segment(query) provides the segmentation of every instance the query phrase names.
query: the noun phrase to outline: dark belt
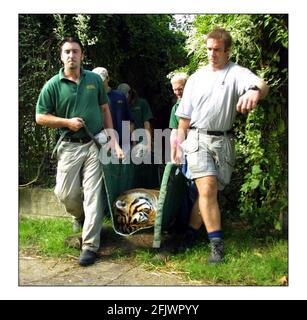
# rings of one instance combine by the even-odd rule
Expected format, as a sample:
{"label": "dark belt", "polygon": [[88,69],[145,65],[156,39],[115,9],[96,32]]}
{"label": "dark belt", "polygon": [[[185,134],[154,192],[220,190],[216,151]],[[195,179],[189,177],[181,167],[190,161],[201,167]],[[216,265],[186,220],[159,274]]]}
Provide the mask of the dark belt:
{"label": "dark belt", "polygon": [[230,134],[234,133],[233,132],[232,130],[222,131],[212,131],[200,128],[196,128],[192,127],[189,129],[198,130],[200,132],[204,133],[208,135],[218,136],[222,136]]}
{"label": "dark belt", "polygon": [[63,141],[77,143],[82,143],[82,144],[90,142],[92,139],[90,137],[78,138],[69,137],[65,137],[64,136]]}

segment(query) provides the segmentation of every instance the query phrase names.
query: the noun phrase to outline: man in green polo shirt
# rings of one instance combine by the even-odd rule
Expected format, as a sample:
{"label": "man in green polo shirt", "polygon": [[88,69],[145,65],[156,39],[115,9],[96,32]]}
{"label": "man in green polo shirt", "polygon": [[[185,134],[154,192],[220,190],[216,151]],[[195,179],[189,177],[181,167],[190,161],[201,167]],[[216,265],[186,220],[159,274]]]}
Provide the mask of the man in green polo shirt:
{"label": "man in green polo shirt", "polygon": [[122,157],[123,153],[112,133],[113,126],[107,98],[100,76],[90,71],[85,70],[80,66],[84,57],[83,47],[79,39],[72,37],[67,37],[60,43],[61,60],[65,66],[45,84],[39,96],[36,107],[36,123],[52,128],[57,128],[62,132],[66,133],[57,150],[58,163],[55,192],[60,201],[64,204],[66,211],[74,217],[76,223],[83,227],[82,234],[82,249],[79,260],[79,265],[86,266],[92,264],[96,261],[98,251],[100,244],[100,234],[102,226],[102,217],[104,204],[102,198],[102,174],[101,165],[98,158],[98,148],[87,134],[84,124],[93,135],[104,134],[104,128],[107,135],[112,136],[111,145],[118,157]]}

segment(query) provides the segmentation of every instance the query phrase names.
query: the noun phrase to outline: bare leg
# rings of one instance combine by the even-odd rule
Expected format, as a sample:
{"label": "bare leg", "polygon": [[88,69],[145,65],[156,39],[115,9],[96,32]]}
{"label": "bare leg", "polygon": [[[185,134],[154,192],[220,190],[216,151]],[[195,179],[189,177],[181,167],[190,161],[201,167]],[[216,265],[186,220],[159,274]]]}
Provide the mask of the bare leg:
{"label": "bare leg", "polygon": [[203,222],[202,217],[200,213],[198,199],[197,199],[194,204],[194,205],[192,209],[191,215],[189,223],[189,226],[194,229],[197,230],[202,226]]}
{"label": "bare leg", "polygon": [[207,177],[203,177],[196,180],[196,184],[199,192],[199,205],[202,217],[206,227],[210,242],[211,252],[208,258],[208,263],[211,264],[221,263],[223,260],[224,250],[224,246],[222,238],[220,236],[216,236],[211,233],[215,232],[221,232],[221,216],[217,198],[217,194],[218,190],[217,185],[217,180],[215,176],[209,176]]}
{"label": "bare leg", "polygon": [[198,189],[199,195],[199,207],[201,215],[208,233],[217,230],[221,230],[221,218],[220,211],[217,198],[218,187],[217,186],[217,180],[215,176],[205,176],[207,177],[202,177],[195,180]]}

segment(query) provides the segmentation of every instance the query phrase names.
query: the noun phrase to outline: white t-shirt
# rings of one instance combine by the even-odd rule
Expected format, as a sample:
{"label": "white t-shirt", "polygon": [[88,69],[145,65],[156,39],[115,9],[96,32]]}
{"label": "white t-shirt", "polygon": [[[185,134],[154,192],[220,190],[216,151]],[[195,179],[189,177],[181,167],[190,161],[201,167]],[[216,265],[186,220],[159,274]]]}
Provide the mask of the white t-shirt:
{"label": "white t-shirt", "polygon": [[176,112],[176,116],[190,120],[190,127],[200,128],[215,131],[226,131],[231,128],[235,119],[237,102],[240,96],[246,92],[250,86],[256,85],[259,81],[258,77],[248,69],[240,66],[232,62],[228,62],[222,70],[212,71],[209,66],[204,67],[190,76],[185,86],[183,96]]}

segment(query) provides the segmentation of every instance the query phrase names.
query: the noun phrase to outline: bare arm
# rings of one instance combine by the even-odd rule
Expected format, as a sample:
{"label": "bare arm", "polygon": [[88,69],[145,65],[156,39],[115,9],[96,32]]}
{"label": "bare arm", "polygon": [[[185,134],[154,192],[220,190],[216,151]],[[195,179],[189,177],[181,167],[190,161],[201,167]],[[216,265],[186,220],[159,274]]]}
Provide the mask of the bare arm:
{"label": "bare arm", "polygon": [[101,106],[104,117],[104,127],[106,130],[110,128],[110,129],[114,129],[113,124],[111,113],[108,104],[104,104]]}
{"label": "bare arm", "polygon": [[180,164],[182,160],[183,155],[181,146],[180,145],[185,139],[187,135],[187,130],[189,129],[190,125],[190,119],[180,118],[179,123],[178,129],[177,130],[176,149],[175,156],[174,154],[174,159],[175,163]]}
{"label": "bare arm", "polygon": [[176,163],[175,159],[177,146],[177,129],[173,128],[175,129],[172,129],[170,137],[170,142],[171,152],[170,156],[171,160],[172,163]]}
{"label": "bare arm", "polygon": [[145,121],[144,124],[145,131],[147,140],[147,147],[148,151],[151,151],[151,126],[149,121]]}
{"label": "bare arm", "polygon": [[249,90],[243,95],[239,98],[238,102],[236,107],[238,112],[240,112],[244,114],[249,112],[253,110],[256,106],[259,100],[262,99],[268,94],[269,88],[265,81],[259,78],[258,84],[257,82],[256,85],[260,90]]}
{"label": "bare arm", "polygon": [[177,138],[179,139],[180,143],[184,141],[187,135],[187,130],[189,129],[190,125],[190,119],[180,118],[178,128]]}
{"label": "bare arm", "polygon": [[260,81],[256,84],[257,86],[260,90],[260,99],[262,99],[266,97],[269,91],[269,87],[265,81],[261,79],[258,80]]}
{"label": "bare arm", "polygon": [[78,117],[76,117],[68,119],[55,116],[51,114],[36,114],[36,120],[37,124],[45,126],[52,128],[61,128],[66,127],[72,131],[76,132],[77,131],[82,127],[83,127],[83,122],[82,118]]}

